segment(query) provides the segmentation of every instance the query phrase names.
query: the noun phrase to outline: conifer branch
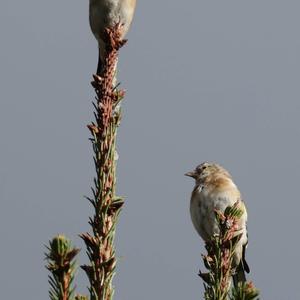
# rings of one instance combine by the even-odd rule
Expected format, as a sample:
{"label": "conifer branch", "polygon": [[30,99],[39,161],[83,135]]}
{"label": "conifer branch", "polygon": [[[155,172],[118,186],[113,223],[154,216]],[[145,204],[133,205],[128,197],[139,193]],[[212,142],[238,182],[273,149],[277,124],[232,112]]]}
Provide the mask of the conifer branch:
{"label": "conifer branch", "polygon": [[48,276],[49,280],[48,281],[50,285],[49,295],[51,300],[74,300],[74,289],[73,284],[76,268],[75,256],[79,253],[79,249],[72,247],[71,243],[69,239],[62,235],[58,235],[52,239],[46,247],[48,251],[45,255],[46,259],[48,263],[46,267],[52,274]]}
{"label": "conifer branch", "polygon": [[90,139],[92,143],[94,154],[94,162],[96,173],[92,190],[93,198],[87,197],[94,209],[94,214],[90,219],[89,223],[92,229],[92,234],[88,233],[84,233],[80,235],[85,243],[90,264],[82,266],[88,277],[90,284],[89,291],[91,300],[112,300],[114,290],[112,284],[112,280],[115,274],[116,260],[114,242],[117,219],[123,204],[123,199],[116,196],[115,192],[116,180],[116,141],[117,129],[120,123],[121,117],[121,112],[119,108],[120,103],[124,96],[124,91],[117,88],[114,84],[115,72],[119,49],[124,45],[125,41],[120,38],[121,36],[122,25],[118,24],[115,27],[106,31],[107,35],[106,41],[107,49],[107,56],[104,63],[103,74],[93,76],[92,86],[94,87],[96,94],[96,102],[93,103],[95,110],[94,115],[96,120],[87,126],[90,131],[92,136]]}
{"label": "conifer branch", "polygon": [[233,259],[236,247],[242,235],[237,232],[239,218],[241,218],[243,211],[238,208],[238,201],[232,206],[227,207],[223,214],[223,212],[216,210],[215,211],[216,218],[220,229],[218,235],[214,235],[210,242],[206,244],[207,255],[202,255],[203,261],[205,266],[209,272],[205,273],[199,272],[199,276],[203,279],[205,292],[204,293],[204,299],[207,300],[257,300],[259,293],[258,291],[251,282],[239,283],[237,287],[233,287],[231,277],[235,271],[233,267]]}

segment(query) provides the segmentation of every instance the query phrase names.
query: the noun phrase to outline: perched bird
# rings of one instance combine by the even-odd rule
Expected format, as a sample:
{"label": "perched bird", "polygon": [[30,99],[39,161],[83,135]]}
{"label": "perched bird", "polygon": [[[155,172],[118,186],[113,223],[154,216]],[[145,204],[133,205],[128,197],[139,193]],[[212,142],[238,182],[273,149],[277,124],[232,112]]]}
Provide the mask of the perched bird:
{"label": "perched bird", "polygon": [[128,31],[131,24],[135,9],[136,4],[136,0],[89,0],[89,16],[90,26],[93,33],[95,37],[98,42],[99,52],[97,72],[98,76],[100,74],[102,69],[105,57],[106,52],[105,48],[105,42],[104,38],[105,28],[110,28],[114,26],[119,23],[123,26],[122,29],[123,30],[121,38],[123,39]]}
{"label": "perched bird", "polygon": [[238,282],[246,282],[245,270],[248,274],[250,270],[247,263],[245,260],[245,252],[247,244],[247,230],[246,226],[247,218],[247,213],[245,205],[241,198],[241,195],[230,174],[224,168],[217,164],[205,162],[197,166],[195,170],[184,174],[195,179],[195,186],[192,193],[190,203],[190,213],[192,222],[197,232],[206,243],[210,241],[214,234],[219,234],[219,227],[215,215],[215,209],[224,212],[227,206],[233,206],[238,200],[239,207],[244,213],[238,221],[237,227],[237,232],[242,235],[237,245],[233,259],[233,267],[235,271],[233,275],[233,282],[236,287]]}

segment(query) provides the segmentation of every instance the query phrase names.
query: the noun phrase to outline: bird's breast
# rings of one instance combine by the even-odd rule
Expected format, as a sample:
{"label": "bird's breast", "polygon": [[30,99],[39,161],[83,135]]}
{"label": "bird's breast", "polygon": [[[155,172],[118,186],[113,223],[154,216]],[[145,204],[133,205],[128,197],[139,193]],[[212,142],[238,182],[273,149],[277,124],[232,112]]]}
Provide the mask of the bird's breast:
{"label": "bird's breast", "polygon": [[190,213],[193,225],[200,236],[206,241],[210,240],[213,235],[219,233],[219,227],[216,220],[215,215],[215,209],[222,211],[224,211],[228,205],[233,205],[239,198],[239,193],[235,191],[228,189],[216,190],[218,189],[210,189],[200,186],[195,188],[192,194],[190,205]]}
{"label": "bird's breast", "polygon": [[118,22],[124,26],[123,31],[123,37],[127,32],[131,23],[135,8],[135,1],[131,0],[122,0],[124,1],[116,0],[90,0],[89,10],[89,14],[90,26],[98,42],[103,34],[105,28],[115,26]]}

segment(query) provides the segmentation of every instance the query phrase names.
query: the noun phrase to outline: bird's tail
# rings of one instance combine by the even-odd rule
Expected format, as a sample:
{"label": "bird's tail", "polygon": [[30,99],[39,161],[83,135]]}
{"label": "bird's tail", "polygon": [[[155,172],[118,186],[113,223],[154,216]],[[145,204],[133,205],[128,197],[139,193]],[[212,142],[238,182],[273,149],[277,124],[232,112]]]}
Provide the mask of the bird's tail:
{"label": "bird's tail", "polygon": [[102,73],[103,64],[101,54],[100,47],[98,50],[98,60],[97,71],[97,75],[101,75]]}
{"label": "bird's tail", "polygon": [[232,275],[234,287],[237,288],[239,283],[241,282],[242,283],[246,282],[246,277],[245,272],[249,273],[250,271],[250,269],[245,259],[245,255],[246,245],[244,245],[243,248],[242,258],[237,268],[236,269],[235,274]]}
{"label": "bird's tail", "polygon": [[241,261],[239,265],[236,269],[235,274],[232,275],[233,283],[235,288],[238,288],[238,284],[241,283],[247,282],[246,281],[246,277],[244,268],[242,263]]}

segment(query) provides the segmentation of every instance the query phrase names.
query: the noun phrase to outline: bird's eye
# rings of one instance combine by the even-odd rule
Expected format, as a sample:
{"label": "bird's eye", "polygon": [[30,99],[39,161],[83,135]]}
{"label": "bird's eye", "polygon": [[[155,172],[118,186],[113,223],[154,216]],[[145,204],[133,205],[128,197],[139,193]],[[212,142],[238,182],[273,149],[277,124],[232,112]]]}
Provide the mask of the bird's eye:
{"label": "bird's eye", "polygon": [[199,174],[203,172],[207,167],[208,166],[205,166],[201,165],[203,166],[198,166],[196,169],[197,173],[199,173]]}

